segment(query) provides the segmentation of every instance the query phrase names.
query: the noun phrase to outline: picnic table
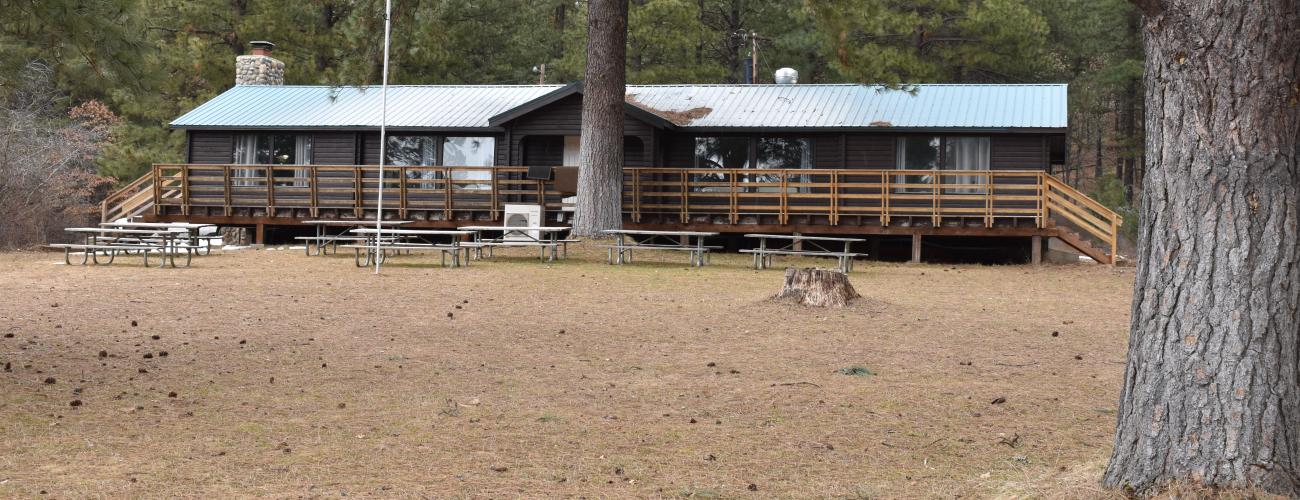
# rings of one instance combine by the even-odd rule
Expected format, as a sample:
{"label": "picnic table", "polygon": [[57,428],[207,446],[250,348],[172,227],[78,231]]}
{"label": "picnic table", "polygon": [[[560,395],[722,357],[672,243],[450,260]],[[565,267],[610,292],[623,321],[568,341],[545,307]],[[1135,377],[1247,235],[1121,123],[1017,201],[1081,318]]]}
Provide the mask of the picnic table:
{"label": "picnic table", "polygon": [[[211,240],[220,238],[220,235],[201,235],[201,229],[217,226],[213,224],[180,222],[102,222],[100,227],[127,229],[159,229],[182,230],[187,233],[188,243],[196,248],[195,252],[202,255],[211,255]],[[199,244],[205,241],[209,244]]]}
{"label": "picnic table", "polygon": [[[754,269],[765,269],[771,266],[771,256],[778,255],[811,256],[818,257],[833,257],[837,259],[838,268],[843,272],[847,273],[852,270],[854,257],[865,255],[860,253],[853,253],[850,248],[853,243],[867,241],[861,238],[804,236],[800,235],[766,234],[744,234],[745,237],[759,239],[759,247],[755,249],[744,249],[739,252],[754,254]],[[843,243],[843,251],[829,249],[828,244]],[[769,246],[769,240],[783,241],[785,243],[778,246]],[[804,249],[804,245],[811,246],[812,250]]]}
{"label": "picnic table", "polygon": [[[150,254],[155,252],[161,254],[160,268],[165,267],[170,263],[173,268],[177,267],[176,256],[184,252],[185,258],[185,268],[190,266],[195,247],[179,240],[187,237],[185,233],[173,231],[169,228],[141,229],[133,229],[90,227],[66,228],[66,232],[84,235],[84,244],[54,244],[49,247],[64,249],[65,264],[72,265],[71,255],[74,250],[80,250],[82,257],[80,265],[86,265],[90,262],[105,265],[111,264],[119,253],[126,254],[137,252],[143,256],[145,266],[148,267]],[[108,258],[104,263],[99,260],[101,252]]]}
{"label": "picnic table", "polygon": [[[382,264],[386,259],[387,252],[416,251],[440,251],[441,263],[446,268],[448,254],[452,255],[452,267],[462,266],[462,251],[465,256],[464,265],[468,265],[469,248],[463,244],[463,239],[477,233],[467,230],[398,229],[356,228],[349,231],[364,238],[364,242],[359,244],[344,245],[344,248],[352,248],[356,251],[355,264],[359,267],[367,267],[375,263],[376,258]],[[446,244],[429,241],[429,236],[451,236],[451,242]],[[363,249],[366,257],[362,258]]]}
{"label": "picnic table", "polygon": [[[718,232],[636,230],[605,230],[603,233],[618,237],[614,245],[601,245],[608,249],[608,264],[621,264],[632,261],[633,251],[643,249],[685,251],[689,253],[691,265],[695,267],[702,267],[708,263],[710,250],[719,248],[704,245],[704,238],[719,236]],[[629,236],[638,236],[644,239],[638,240]],[[690,242],[694,237],[694,244]]]}
{"label": "picnic table", "polygon": [[[305,220],[301,222],[315,227],[315,236],[303,236],[295,237],[296,240],[304,241],[306,255],[327,255],[325,248],[328,245],[332,246],[336,254],[340,241],[347,241],[355,243],[365,241],[365,236],[349,236],[349,232],[355,228],[374,227],[377,222],[358,219],[350,220]],[[412,223],[412,221],[380,221],[380,226],[393,228]],[[336,233],[331,233],[329,228],[342,228]],[[313,254],[311,249],[314,242],[317,253]]]}
{"label": "picnic table", "polygon": [[[467,244],[474,248],[478,258],[483,258],[483,249],[486,248],[490,258],[495,247],[538,247],[540,251],[539,255],[542,260],[553,261],[557,259],[559,247],[564,246],[564,257],[567,257],[567,244],[578,240],[559,238],[560,233],[571,230],[570,226],[464,226],[459,229],[475,232],[474,242]],[[493,238],[484,237],[483,232],[500,232],[501,236]]]}

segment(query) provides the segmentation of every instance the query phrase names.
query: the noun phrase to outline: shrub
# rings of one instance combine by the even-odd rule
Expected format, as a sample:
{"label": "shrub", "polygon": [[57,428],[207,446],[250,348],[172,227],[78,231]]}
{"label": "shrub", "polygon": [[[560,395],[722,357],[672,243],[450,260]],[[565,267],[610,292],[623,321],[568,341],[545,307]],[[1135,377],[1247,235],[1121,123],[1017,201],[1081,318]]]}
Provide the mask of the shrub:
{"label": "shrub", "polygon": [[84,225],[97,219],[98,203],[112,183],[112,179],[97,175],[94,160],[109,139],[109,132],[119,119],[102,103],[91,101],[72,107],[66,112],[61,111],[62,97],[51,83],[52,71],[41,63],[29,63],[11,85],[0,85],[5,90],[0,95],[0,248],[21,247],[66,240],[63,228],[73,225]]}

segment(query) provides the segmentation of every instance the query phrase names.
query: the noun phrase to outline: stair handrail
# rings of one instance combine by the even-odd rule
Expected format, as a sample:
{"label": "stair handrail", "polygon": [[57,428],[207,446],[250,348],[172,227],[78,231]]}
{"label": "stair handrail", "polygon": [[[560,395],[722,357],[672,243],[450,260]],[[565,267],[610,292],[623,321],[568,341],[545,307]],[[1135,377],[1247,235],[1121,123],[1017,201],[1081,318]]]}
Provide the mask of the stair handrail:
{"label": "stair handrail", "polygon": [[155,176],[152,170],[128,184],[108,194],[101,202],[101,221],[106,222],[115,220],[123,215],[129,214],[145,202],[153,200],[151,195],[128,205],[129,202],[136,198],[142,193],[148,193]]}
{"label": "stair handrail", "polygon": [[1122,216],[1057,178],[1045,172],[1040,174],[1043,181],[1043,206],[1048,217],[1056,212],[1092,236],[1109,245],[1109,254],[1112,265],[1117,260],[1119,228],[1123,222]]}

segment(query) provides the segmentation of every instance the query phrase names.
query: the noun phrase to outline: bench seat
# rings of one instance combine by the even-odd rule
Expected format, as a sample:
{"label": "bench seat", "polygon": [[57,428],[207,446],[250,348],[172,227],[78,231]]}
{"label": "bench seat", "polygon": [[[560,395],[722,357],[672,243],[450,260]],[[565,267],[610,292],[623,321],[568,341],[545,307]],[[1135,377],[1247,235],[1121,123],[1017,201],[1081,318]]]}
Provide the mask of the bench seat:
{"label": "bench seat", "polygon": [[778,250],[768,249],[764,250],[756,249],[740,249],[740,253],[766,254],[783,255],[812,256],[845,256],[854,257],[865,256],[868,254],[862,253],[827,251],[817,251],[785,250]]}
{"label": "bench seat", "polygon": [[713,250],[719,250],[724,247],[718,246],[703,246],[703,247],[666,244],[626,244],[622,245],[616,244],[605,244],[598,247],[611,248],[634,249],[649,249],[676,250],[695,251],[701,248],[706,251]]}
{"label": "bench seat", "polygon": [[776,255],[815,257],[832,257],[837,259],[839,269],[846,273],[852,271],[854,257],[865,257],[867,253],[842,252],[815,250],[771,249],[756,249],[741,249],[739,252],[753,255],[754,269],[763,269],[770,266],[771,256]]}
{"label": "bench seat", "polygon": [[690,254],[692,267],[702,267],[708,263],[711,250],[717,250],[723,248],[719,246],[686,246],[671,244],[615,244],[597,245],[607,249],[607,260],[609,264],[621,264],[632,261],[633,250],[658,250],[685,251]]}
{"label": "bench seat", "polygon": [[[462,265],[462,252],[465,256],[464,265],[468,265],[470,247],[447,244],[439,244],[401,242],[403,243],[390,243],[380,245],[381,252],[379,258],[381,263],[387,259],[387,250],[414,252],[433,251],[440,251],[441,266],[447,267],[446,257],[450,253],[452,257],[452,267],[458,267]],[[367,267],[374,263],[374,245],[349,244],[339,246],[346,249],[354,249],[356,267]],[[363,259],[363,250],[365,250]]]}
{"label": "bench seat", "polygon": [[[165,267],[170,260],[172,268],[181,267],[189,267],[194,253],[199,247],[186,245],[120,244],[51,244],[46,247],[64,250],[65,264],[72,265],[71,256],[74,250],[80,250],[82,255],[82,261],[79,265],[86,265],[90,262],[107,265],[114,261],[118,253],[128,254],[132,251],[139,252],[143,257],[146,268],[148,268],[150,253],[161,253],[162,261],[158,267]],[[185,266],[177,266],[175,258],[180,255],[185,255]],[[101,253],[107,256],[107,261],[102,263],[98,260]]]}

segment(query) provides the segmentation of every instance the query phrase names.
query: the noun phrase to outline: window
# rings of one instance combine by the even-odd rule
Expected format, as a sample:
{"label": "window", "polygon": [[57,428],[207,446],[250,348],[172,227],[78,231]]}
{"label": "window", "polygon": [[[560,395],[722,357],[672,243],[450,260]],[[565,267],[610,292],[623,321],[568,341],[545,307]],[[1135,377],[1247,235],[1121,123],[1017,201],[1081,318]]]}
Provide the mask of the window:
{"label": "window", "polygon": [[[945,141],[944,170],[988,170],[990,166],[990,137],[948,137]],[[984,177],[977,175],[967,176],[947,176],[942,180],[946,184],[953,184],[966,185],[961,187],[948,188],[949,192],[968,193],[976,193],[981,192],[981,188],[973,186],[984,183]]]}
{"label": "window", "polygon": [[695,168],[721,168],[732,169],[749,167],[748,156],[749,141],[747,137],[697,137],[695,141]]}
{"label": "window", "polygon": [[[698,169],[736,169],[749,168],[749,137],[696,137],[695,142],[695,158],[694,167]],[[690,182],[727,182],[726,174],[719,173],[715,174],[692,174]],[[693,186],[691,191],[724,191],[730,188],[719,186]]]}
{"label": "window", "polygon": [[[988,170],[990,163],[990,138],[969,136],[909,136],[898,138],[896,168],[910,170]],[[934,181],[933,176],[924,174],[895,177],[894,182],[910,184],[929,184]],[[981,184],[983,177],[976,175],[968,176],[943,176],[944,184]],[[947,192],[975,193],[981,188],[970,186],[946,187]],[[927,188],[898,188],[899,192],[928,191]]]}
{"label": "window", "polygon": [[[434,137],[430,136],[410,135],[388,135],[386,141],[386,148],[385,152],[386,164],[401,167],[437,166],[436,152],[437,144]],[[436,170],[407,169],[407,179],[433,180],[441,177],[440,172]],[[419,189],[431,189],[436,187],[432,182],[416,182],[407,186]],[[398,175],[385,172],[385,177]]]}
{"label": "window", "polygon": [[[245,165],[309,165],[312,155],[312,139],[310,135],[303,134],[261,133],[259,134],[241,134],[236,137],[234,156],[234,163]],[[309,173],[306,169],[296,169],[288,170],[272,169],[274,177],[293,177],[292,181],[276,181],[275,186],[306,186]],[[250,169],[234,169],[232,173],[232,186],[257,186],[259,181],[250,178],[258,178],[260,170]]]}
{"label": "window", "polygon": [[[443,164],[450,166],[489,167],[494,166],[495,141],[494,137],[445,137],[443,141]],[[458,180],[477,180],[492,181],[493,172],[489,169],[473,171],[457,171],[452,173],[452,178]],[[454,188],[465,189],[491,190],[491,184],[463,184],[456,184]]]}
{"label": "window", "polygon": [[[756,165],[758,169],[807,169],[812,167],[812,151],[811,140],[806,138],[770,138],[766,137],[757,139],[756,148]],[[745,182],[781,182],[779,176],[769,176],[761,174],[755,174],[746,177]],[[780,187],[760,187],[755,190],[762,192],[780,192]],[[791,186],[788,192],[808,192],[808,187],[802,187],[797,190]],[[811,182],[810,177],[802,174],[797,181],[802,182]],[[796,179],[786,179],[792,182]]]}
{"label": "window", "polygon": [[811,168],[811,141],[806,138],[759,138],[757,144],[757,169],[802,169]]}
{"label": "window", "polygon": [[386,154],[386,164],[396,166],[432,166],[437,164],[436,157],[436,143],[433,137],[429,136],[401,135],[391,135],[387,137]]}
{"label": "window", "polygon": [[[812,167],[812,149],[811,140],[807,138],[775,137],[761,137],[754,139],[747,137],[696,137],[695,142],[695,158],[694,167],[698,169],[712,168],[721,169],[806,169]],[[756,172],[738,175],[737,182],[742,184],[751,183],[780,183],[780,176]],[[726,173],[711,174],[692,174],[692,182],[727,182]],[[750,192],[780,192],[780,187],[764,186],[739,186],[740,190]],[[728,191],[730,187],[720,186],[693,186],[692,191]],[[800,182],[808,181],[807,176],[801,176]]]}

